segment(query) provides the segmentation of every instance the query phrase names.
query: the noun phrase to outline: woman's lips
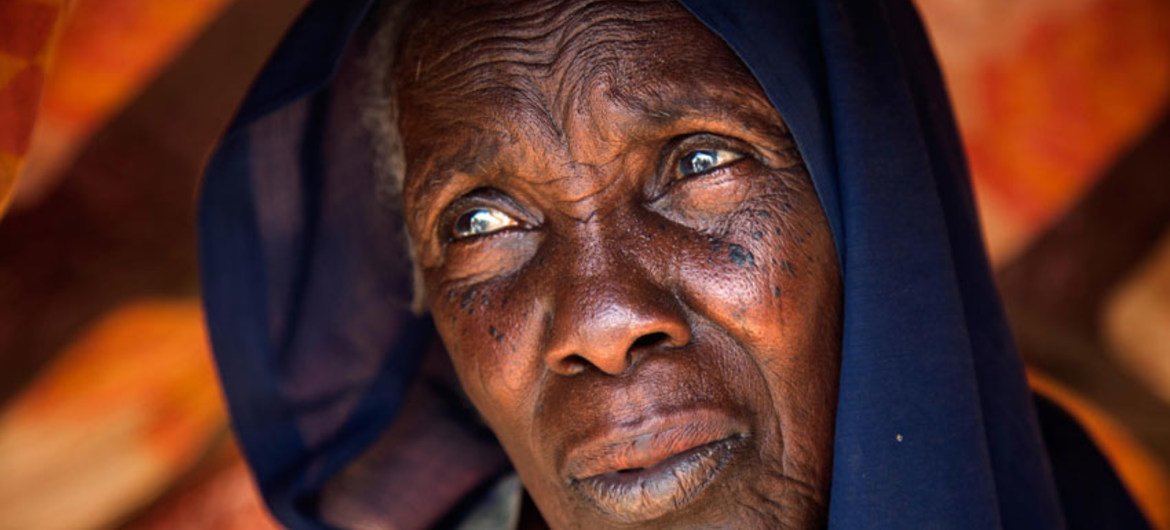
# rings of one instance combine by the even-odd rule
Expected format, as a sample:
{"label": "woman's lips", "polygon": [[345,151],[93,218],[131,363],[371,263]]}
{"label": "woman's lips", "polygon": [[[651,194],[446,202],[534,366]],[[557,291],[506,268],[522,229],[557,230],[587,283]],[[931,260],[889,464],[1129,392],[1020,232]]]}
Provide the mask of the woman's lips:
{"label": "woman's lips", "polygon": [[689,504],[712,482],[733,458],[748,434],[742,423],[721,412],[708,410],[690,410],[663,416],[650,417],[637,422],[631,427],[620,427],[569,451],[565,463],[566,474],[573,489],[600,510],[625,522],[636,522],[654,519]]}

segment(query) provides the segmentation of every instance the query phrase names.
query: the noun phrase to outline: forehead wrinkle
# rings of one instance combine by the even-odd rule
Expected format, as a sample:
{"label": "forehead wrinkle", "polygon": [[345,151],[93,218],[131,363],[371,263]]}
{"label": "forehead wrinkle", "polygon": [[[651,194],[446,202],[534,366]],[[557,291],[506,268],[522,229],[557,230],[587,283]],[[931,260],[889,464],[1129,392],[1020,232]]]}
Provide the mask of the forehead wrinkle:
{"label": "forehead wrinkle", "polygon": [[[639,2],[611,1],[526,3],[517,6],[513,3],[464,2],[453,7],[446,3],[442,20],[455,20],[455,24],[440,25],[431,17],[422,19],[439,28],[442,37],[427,39],[423,42],[407,39],[409,46],[403,46],[404,60],[397,61],[407,77],[415,77],[419,84],[437,88],[476,89],[477,80],[488,80],[492,71],[514,76],[541,79],[548,78],[556,62],[592,62],[599,57],[590,48],[602,45],[612,48],[611,57],[620,55],[623,43],[629,44],[629,36],[645,30],[644,23],[662,24],[662,19],[688,15],[672,3],[660,1]],[[617,36],[606,43],[573,50],[582,38],[589,38],[597,34]],[[664,17],[662,11],[670,6],[669,17]],[[416,28],[415,32],[426,32],[426,28]],[[502,10],[504,15],[490,16]],[[647,6],[659,8],[647,10]]]}
{"label": "forehead wrinkle", "polygon": [[595,219],[602,210],[619,205],[623,202],[611,200],[610,194],[621,187],[612,185],[615,181],[632,176],[632,172],[624,171],[619,167],[625,162],[625,153],[617,151],[611,159],[597,164],[591,163],[569,162],[560,177],[544,182],[542,187],[552,188],[546,195],[553,204],[557,205],[556,211],[562,216],[580,223],[588,223]]}
{"label": "forehead wrinkle", "polygon": [[[587,21],[619,20],[624,18],[629,22],[640,22],[629,7],[630,0],[585,2],[578,4],[554,1],[548,2],[524,2],[518,7],[511,3],[464,2],[453,7],[448,3],[442,17],[422,17],[422,26],[435,25],[434,19],[443,18],[442,37],[431,39],[426,43],[410,42],[409,50],[414,52],[403,55],[415,61],[399,61],[407,68],[413,68],[421,74],[424,59],[428,56],[425,71],[442,71],[449,62],[479,66],[498,64],[546,70],[562,52],[567,33],[573,33],[583,19]],[[504,15],[492,16],[493,8],[504,11]],[[459,74],[459,69],[446,72],[446,77]],[[425,32],[428,28],[424,27],[414,30]],[[462,16],[470,11],[475,16]],[[446,46],[450,42],[458,43],[453,46]],[[409,33],[403,37],[409,41]],[[446,80],[440,76],[436,81]],[[455,19],[455,24],[446,23]],[[598,19],[599,14],[606,15]]]}
{"label": "forehead wrinkle", "polygon": [[553,73],[554,83],[548,89],[554,100],[559,101],[562,119],[568,121],[573,116],[574,104],[584,99],[584,95],[597,88],[617,85],[622,77],[622,70],[631,57],[639,57],[639,52],[645,49],[653,49],[656,43],[653,39],[644,37],[646,33],[656,34],[655,28],[666,24],[662,16],[657,17],[628,8],[615,15],[611,10],[601,11],[590,9],[599,6],[608,7],[609,2],[596,2],[584,6],[571,15],[568,29],[554,51]]}
{"label": "forehead wrinkle", "polygon": [[[573,104],[587,100],[582,95],[594,90],[603,93],[607,102],[654,120],[660,125],[676,121],[680,114],[702,112],[729,115],[727,104],[742,108],[744,100],[757,104],[751,109],[736,109],[739,115],[776,113],[770,101],[758,97],[762,90],[751,91],[759,84],[730,48],[689,14],[670,1],[671,9],[648,13],[644,10],[626,9],[627,13],[640,13],[642,17],[629,15],[621,17],[599,15],[593,20],[582,20],[580,26],[566,34],[554,73],[559,82],[553,97],[560,102],[560,116],[568,122],[574,114]],[[665,41],[671,41],[682,26],[694,26],[700,31],[693,33],[705,37],[698,42],[692,41],[671,43],[697,53],[680,53],[664,56],[657,51]],[[564,50],[574,48],[570,54]]]}
{"label": "forehead wrinkle", "polygon": [[[571,97],[552,97],[556,100],[573,99],[564,85],[568,78],[580,77],[587,82],[592,75],[574,75],[574,71],[586,73],[591,63],[602,70],[614,70],[609,64],[646,43],[632,41],[629,36],[641,34],[690,15],[670,1],[596,0],[584,2],[475,2],[445,3],[441,16],[417,16],[423,21],[411,33],[425,33],[430,29],[437,29],[441,37],[424,39],[407,39],[403,51],[411,60],[397,61],[406,75],[397,79],[415,77],[418,86],[450,93],[480,91],[501,73],[505,78],[545,80],[553,76],[552,71],[558,63],[567,65],[553,82],[558,87],[545,93]],[[423,11],[423,15],[436,11]]]}
{"label": "forehead wrinkle", "polygon": [[[429,65],[439,69],[450,61],[483,51],[496,49],[495,44],[502,41],[537,43],[548,38],[559,29],[554,25],[549,23],[558,4],[554,1],[541,5],[537,2],[526,2],[525,7],[536,7],[531,13],[522,9],[504,9],[501,14],[493,15],[491,3],[451,2],[443,3],[444,10],[436,16],[428,12],[426,17],[418,16],[413,31],[405,32],[402,38],[412,46],[402,48],[408,55],[421,57],[433,54],[438,55],[430,58]],[[434,25],[441,27],[440,36],[423,42],[410,38],[414,32],[428,33]],[[513,33],[507,37],[502,37],[492,32],[482,33],[484,29],[493,30],[507,26]],[[464,11],[473,11],[475,16],[462,16]],[[521,52],[534,51],[535,47],[528,49],[512,50]],[[420,7],[433,4],[415,4]],[[447,46],[454,41],[455,46]]]}
{"label": "forehead wrinkle", "polygon": [[[532,76],[537,78],[546,77],[553,62],[546,52],[541,51],[540,41],[547,40],[543,37],[535,37],[531,39],[518,39],[513,36],[492,36],[468,41],[478,46],[440,61],[426,63],[426,68],[422,68],[423,58],[417,59],[416,68],[418,75],[416,81],[427,86],[443,86],[450,85],[454,79],[462,79],[464,84],[471,80],[489,78],[483,74],[497,71],[518,77]],[[446,62],[454,61],[458,68],[445,68]]]}
{"label": "forehead wrinkle", "polygon": [[[493,142],[485,147],[496,156],[508,146],[520,144],[526,138],[558,137],[562,134],[551,117],[537,91],[497,83],[490,86],[482,86],[471,92],[459,92],[455,90],[445,90],[431,93],[432,101],[421,101],[413,107],[427,120],[416,123],[408,116],[403,121],[408,125],[418,125],[439,137],[464,138],[456,147],[444,149],[442,144],[418,146],[423,150],[419,158],[429,165],[452,168],[464,171],[478,171],[466,165],[469,157],[452,155],[451,160],[445,160],[449,153],[464,153],[474,146],[483,145],[484,138],[491,138]],[[524,84],[529,82],[520,78],[517,84]]]}

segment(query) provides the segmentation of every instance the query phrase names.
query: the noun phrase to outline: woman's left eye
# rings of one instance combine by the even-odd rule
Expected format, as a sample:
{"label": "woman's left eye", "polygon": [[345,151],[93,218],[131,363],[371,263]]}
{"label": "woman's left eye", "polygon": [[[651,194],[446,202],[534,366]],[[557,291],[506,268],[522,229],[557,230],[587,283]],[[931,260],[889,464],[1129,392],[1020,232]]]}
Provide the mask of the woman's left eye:
{"label": "woman's left eye", "polygon": [[679,159],[677,170],[680,177],[684,178],[703,174],[741,159],[745,156],[734,151],[719,149],[702,149],[688,152]]}
{"label": "woman's left eye", "polygon": [[493,208],[477,207],[464,212],[454,223],[451,236],[455,239],[461,239],[488,234],[519,225],[518,221],[501,211]]}

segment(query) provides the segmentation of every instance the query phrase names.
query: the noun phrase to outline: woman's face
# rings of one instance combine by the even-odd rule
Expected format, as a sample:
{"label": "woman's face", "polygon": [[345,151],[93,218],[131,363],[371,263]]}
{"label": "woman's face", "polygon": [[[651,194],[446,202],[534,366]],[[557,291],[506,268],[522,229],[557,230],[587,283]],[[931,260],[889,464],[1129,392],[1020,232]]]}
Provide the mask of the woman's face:
{"label": "woman's face", "polygon": [[840,336],[840,286],[829,228],[791,135],[755,81],[726,45],[671,1],[541,2],[461,1],[423,8],[412,15],[393,77],[399,96],[407,171],[404,199],[415,254],[423,275],[429,307],[467,394],[498,437],[544,517],[556,528],[594,528],[625,525],[763,528],[818,526],[824,523],[829,489]]}

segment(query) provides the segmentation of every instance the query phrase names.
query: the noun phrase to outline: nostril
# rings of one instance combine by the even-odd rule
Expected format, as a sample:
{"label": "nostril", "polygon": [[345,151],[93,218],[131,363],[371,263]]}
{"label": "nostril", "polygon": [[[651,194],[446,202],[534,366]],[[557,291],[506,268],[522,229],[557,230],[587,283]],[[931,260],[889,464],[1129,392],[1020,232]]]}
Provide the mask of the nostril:
{"label": "nostril", "polygon": [[638,337],[630,347],[631,351],[651,348],[660,345],[668,345],[671,341],[671,336],[664,332],[655,332]]}
{"label": "nostril", "polygon": [[580,373],[587,368],[590,364],[585,358],[577,354],[572,354],[561,359],[558,363],[558,367],[560,372],[565,375],[572,375]]}
{"label": "nostril", "polygon": [[691,340],[687,328],[677,329],[666,326],[656,326],[660,331],[644,330],[648,327],[636,322],[623,322],[621,326],[614,326],[608,329],[603,326],[574,334],[571,341],[551,345],[545,354],[544,361],[547,368],[562,376],[573,376],[595,371],[615,376],[625,373],[649,356],[684,346]]}

